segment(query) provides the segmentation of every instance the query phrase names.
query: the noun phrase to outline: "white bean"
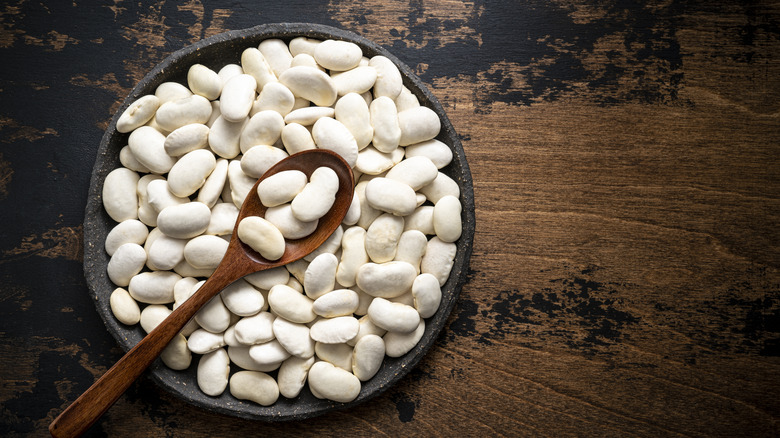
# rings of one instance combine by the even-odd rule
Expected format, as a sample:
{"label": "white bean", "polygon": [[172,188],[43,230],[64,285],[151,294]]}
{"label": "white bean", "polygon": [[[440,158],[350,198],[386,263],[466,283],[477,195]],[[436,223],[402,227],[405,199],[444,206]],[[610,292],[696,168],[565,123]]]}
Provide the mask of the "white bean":
{"label": "white bean", "polygon": [[[358,319],[359,324],[359,328],[358,333],[353,339],[347,342],[348,346],[349,345],[355,346],[358,341],[364,337],[368,335],[373,335],[382,336],[388,331],[375,325],[367,314]],[[367,311],[368,306],[367,304],[366,309]],[[373,297],[370,298],[373,300]]]}
{"label": "white bean", "polygon": [[370,304],[374,297],[362,291],[359,287],[355,285],[349,289],[353,290],[358,293],[359,299],[359,304],[357,310],[355,311],[355,315],[362,316],[367,314],[367,310]]}
{"label": "white bean", "polygon": [[192,92],[185,86],[177,82],[164,82],[157,87],[155,91],[155,95],[160,100],[160,104],[164,103],[168,101],[175,100],[186,97],[191,96]]}
{"label": "white bean", "polygon": [[130,219],[137,219],[139,205],[137,191],[136,191],[140,177],[135,171],[120,167],[113,170],[106,176],[102,190],[102,198],[104,208],[111,218],[118,222]]}
{"label": "white bean", "polygon": [[316,146],[309,130],[301,124],[295,123],[289,123],[282,129],[281,138],[283,143],[287,151],[290,155],[306,150],[315,149]]}
{"label": "white bean", "polygon": [[175,309],[184,302],[191,297],[195,290],[195,286],[200,281],[193,277],[183,277],[174,284],[174,303],[173,308]]}
{"label": "white bean", "polygon": [[211,216],[211,211],[205,204],[198,202],[191,202],[185,204],[170,206],[163,209],[158,216],[158,228],[165,234],[171,237],[183,239],[190,238],[200,235],[207,229]]}
{"label": "white bean", "polygon": [[355,344],[352,354],[351,363],[351,370],[356,377],[362,381],[366,381],[372,378],[378,371],[384,359],[385,353],[385,344],[382,338],[376,335],[371,334],[363,337]]}
{"label": "white bean", "polygon": [[318,342],[329,343],[344,343],[354,338],[357,334],[359,327],[358,320],[352,316],[339,316],[341,317],[319,319],[310,327],[310,334],[311,338]]}
{"label": "white bean", "polygon": [[307,296],[314,300],[333,290],[338,263],[338,259],[335,255],[328,253],[324,253],[314,258],[305,270],[303,285]]}
{"label": "white bean", "polygon": [[281,363],[292,355],[284,349],[278,341],[274,339],[274,340],[260,344],[256,344],[249,347],[249,354],[258,364],[264,364]]}
{"label": "white bean", "polygon": [[163,234],[160,236],[149,246],[148,255],[149,262],[159,270],[168,270],[172,269],[184,259],[184,249],[188,241],[184,239],[173,238]]}
{"label": "white bean", "polygon": [[197,369],[197,382],[200,389],[206,394],[210,396],[217,396],[223,393],[228,383],[228,378],[230,369],[229,366],[230,361],[227,353],[224,348],[221,348],[201,356]]}
{"label": "white bean", "polygon": [[450,164],[453,158],[453,151],[444,143],[435,139],[429,140],[407,146],[405,149],[406,158],[410,158],[418,156],[424,156],[430,159],[438,169],[440,169]]}
{"label": "white bean", "polygon": [[313,311],[318,315],[329,318],[352,315],[359,305],[359,297],[357,293],[349,289],[339,289],[323,294],[313,302]]}
{"label": "white bean", "polygon": [[333,73],[331,75],[338,94],[342,96],[351,93],[361,94],[370,90],[374,85],[377,79],[377,70],[368,66],[359,66],[343,72]]}
{"label": "white bean", "polygon": [[200,269],[212,269],[217,267],[226,253],[228,246],[228,242],[222,238],[212,235],[201,235],[190,240],[183,248],[183,256],[191,266]]}
{"label": "white bean", "polygon": [[372,302],[368,309],[368,316],[375,325],[390,332],[408,333],[414,330],[418,327],[421,318],[416,309],[405,304],[391,302],[383,298],[375,298]]}
{"label": "white bean", "polygon": [[283,149],[267,145],[256,145],[248,149],[244,154],[240,162],[242,171],[248,176],[254,178],[259,178],[269,169],[283,159],[289,156]]}
{"label": "white bean", "polygon": [[[235,324],[232,324],[223,334],[225,344],[230,347],[238,347],[245,346],[236,339],[235,334]],[[230,349],[228,349],[229,357],[231,354]],[[248,356],[248,350],[247,353]]]}
{"label": "white bean", "polygon": [[143,272],[135,276],[130,280],[128,290],[131,296],[137,301],[149,304],[164,304],[174,302],[173,292],[173,288],[176,282],[183,277],[173,272],[165,271],[155,271],[153,272]]}
{"label": "white bean", "polygon": [[290,277],[289,273],[285,267],[278,267],[258,272],[245,276],[244,279],[258,289],[269,290],[275,285],[280,284],[286,284]]}
{"label": "white bean", "polygon": [[372,143],[375,148],[381,152],[389,153],[397,148],[402,134],[398,120],[398,115],[395,103],[392,99],[386,96],[381,96],[374,99],[369,106],[372,124],[374,131]]}
{"label": "white bean", "polygon": [[302,358],[293,356],[284,361],[278,371],[277,379],[280,393],[285,397],[289,398],[293,398],[297,397],[305,384],[308,373],[311,367],[314,363],[316,359],[312,356],[306,358]]}
{"label": "white bean", "polygon": [[433,223],[433,206],[423,205],[416,208],[414,212],[404,218],[405,220],[404,229],[405,231],[412,230],[417,230],[427,235],[431,235],[435,234]]}
{"label": "white bean", "polygon": [[327,343],[317,342],[315,345],[315,353],[317,358],[328,362],[342,369],[352,372],[352,359],[353,347],[343,343]]}
{"label": "white bean", "polygon": [[222,81],[223,84],[233,77],[238,75],[243,74],[243,70],[241,66],[237,64],[226,64],[217,72]]}
{"label": "white bean", "polygon": [[330,106],[336,101],[337,95],[337,91],[331,78],[325,73],[316,68],[305,66],[294,66],[284,71],[279,77],[279,81],[290,89],[294,95],[301,97],[312,102],[316,105],[325,107]]}
{"label": "white bean", "polygon": [[313,311],[313,300],[293,289],[285,285],[278,284],[272,287],[269,292],[268,297],[269,304],[276,314],[289,321],[297,323],[307,323],[313,321],[317,316]]}
{"label": "white bean", "polygon": [[239,212],[239,210],[233,203],[216,203],[212,209],[209,224],[206,231],[206,234],[215,235],[229,235],[233,232]]}
{"label": "white bean", "polygon": [[118,132],[123,133],[128,133],[148,122],[156,112],[160,104],[160,99],[153,95],[145,95],[133,102],[120,116],[117,120],[116,127]]}
{"label": "white bean", "polygon": [[170,315],[171,311],[166,305],[158,304],[152,304],[147,306],[141,311],[140,324],[142,328],[146,333],[150,333],[158,325]]}
{"label": "white bean", "polygon": [[316,144],[319,148],[332,150],[338,154],[348,163],[350,167],[354,167],[358,153],[358,148],[356,140],[350,131],[344,124],[333,118],[329,117],[322,117],[316,121],[312,128],[312,136]]}
{"label": "white bean", "polygon": [[444,242],[437,237],[432,237],[427,244],[426,252],[421,261],[421,272],[433,274],[438,280],[440,287],[444,285],[448,278],[453,265],[457,249],[457,246],[453,243]]}
{"label": "white bean", "polygon": [[402,110],[398,114],[398,121],[401,132],[401,136],[399,140],[399,145],[405,146],[432,139],[439,134],[441,127],[441,123],[437,114],[430,108],[423,106]]}
{"label": "white bean", "polygon": [[309,336],[310,328],[304,324],[294,323],[289,321],[281,317],[277,317],[273,322],[273,332],[276,338],[282,347],[292,355],[301,358],[308,358],[314,356],[314,340]]}
{"label": "white bean", "polygon": [[411,214],[417,207],[417,201],[415,191],[407,184],[393,179],[381,177],[377,177],[370,180],[367,184],[365,190],[366,199],[369,205],[378,210],[398,216],[405,216]]}
{"label": "white bean", "polygon": [[250,284],[243,279],[239,280],[226,287],[220,294],[224,305],[234,314],[238,316],[251,316],[259,313],[263,308],[265,304],[265,299],[261,292],[256,289]]}
{"label": "white bean", "polygon": [[414,280],[417,275],[416,269],[409,263],[400,261],[392,261],[380,264],[372,263],[367,263],[359,268],[356,277],[357,285],[365,292],[372,296],[386,298],[393,298],[401,295],[410,289]]}
{"label": "white bean", "polygon": [[174,370],[183,370],[189,368],[192,356],[187,346],[188,344],[186,337],[183,334],[179,333],[172,339],[160,355],[161,359],[166,366]]}
{"label": "white bean", "polygon": [[322,41],[314,38],[302,37],[296,37],[291,40],[289,44],[289,49],[292,55],[295,56],[302,53],[310,55],[313,55],[315,49]]}
{"label": "white bean", "polygon": [[344,231],[341,243],[342,247],[342,254],[336,270],[336,279],[338,283],[346,287],[354,286],[356,283],[356,276],[359,268],[369,260],[365,247],[365,241],[366,231],[362,228],[357,226],[353,226]]}
{"label": "white bean", "polygon": [[105,242],[105,248],[108,255],[112,256],[117,249],[122,245],[126,243],[135,243],[140,245],[144,243],[149,233],[147,226],[135,219],[129,219],[121,222],[114,227],[107,235]]}
{"label": "white bean", "polygon": [[243,318],[235,324],[235,337],[241,343],[247,345],[259,344],[269,342],[275,338],[272,326],[275,316],[268,312],[260,312],[255,315]]}
{"label": "white bean", "polygon": [[401,74],[396,65],[385,56],[378,55],[371,58],[368,65],[372,67],[377,71],[377,79],[373,91],[375,97],[385,96],[391,99],[395,99],[400,93],[403,87]]}
{"label": "white bean", "polygon": [[285,238],[280,230],[271,222],[263,218],[256,216],[248,216],[241,220],[238,226],[237,231],[239,239],[248,245],[266,259],[272,261],[281,258],[286,248]]}
{"label": "white bean", "polygon": [[295,97],[291,91],[284,85],[278,82],[273,82],[267,84],[263,87],[254,103],[250,112],[250,116],[265,110],[272,110],[277,112],[284,117],[291,111],[295,102]]}
{"label": "white bean", "polygon": [[137,324],[140,320],[140,309],[137,303],[130,295],[126,289],[120,287],[117,288],[111,293],[109,301],[110,307],[114,316],[122,323],[130,326]]}
{"label": "white bean", "polygon": [[446,195],[439,199],[434,206],[433,217],[433,223],[436,234],[443,242],[455,242],[461,236],[462,230],[461,213],[462,209],[459,199],[450,195]]}
{"label": "white bean", "polygon": [[370,259],[375,263],[382,263],[392,261],[396,254],[398,243],[403,232],[404,222],[404,218],[385,213],[374,220],[367,230],[365,240],[365,249]]}
{"label": "white bean", "polygon": [[293,213],[292,208],[290,204],[284,204],[282,205],[268,208],[266,212],[265,219],[270,222],[281,231],[284,238],[293,240],[302,238],[309,235],[314,232],[318,224],[318,220],[308,222],[304,222],[297,219]]}
{"label": "white bean", "polygon": [[277,78],[268,62],[260,51],[255,48],[248,48],[243,51],[241,57],[241,65],[245,73],[253,76],[257,83],[257,88],[262,89],[267,83],[277,82]]}
{"label": "white bean", "polygon": [[216,72],[201,64],[193,64],[188,71],[187,78],[189,89],[194,93],[202,96],[209,100],[214,100],[218,98],[222,89],[222,80]]}
{"label": "white bean", "polygon": [[333,117],[335,113],[335,109],[330,107],[311,106],[307,107],[296,109],[285,115],[284,120],[286,124],[295,123],[305,126],[313,125],[318,120],[323,117]]}
{"label": "white bean", "polygon": [[343,124],[353,135],[355,139],[359,150],[366,148],[372,140],[373,136],[373,129],[371,122],[369,107],[365,100],[358,93],[347,93],[336,102],[334,109],[334,113],[335,119]]}
{"label": "white bean", "polygon": [[249,114],[253,106],[255,99],[255,92],[257,88],[257,82],[253,76],[246,74],[240,74],[229,79],[225,84],[222,90],[222,95],[220,99],[220,108],[221,116],[227,121],[236,123],[244,120]]}
{"label": "white bean", "polygon": [[207,178],[202,186],[198,191],[196,201],[201,202],[212,208],[213,208],[218,201],[226,182],[229,162],[224,157],[216,160],[215,168]]}
{"label": "white bean", "polygon": [[129,146],[128,144],[120,149],[119,155],[120,163],[125,167],[129,169],[138,172],[145,173],[149,173],[152,171],[138,161]]}
{"label": "white bean", "polygon": [[264,406],[269,406],[277,401],[279,394],[279,388],[274,378],[265,373],[256,371],[239,371],[232,375],[229,382],[231,395],[241,400],[249,400]]}
{"label": "white bean", "polygon": [[182,126],[192,123],[197,123],[206,124],[208,121],[212,112],[212,106],[208,99],[199,95],[193,95],[187,97],[166,102],[161,104],[155,115],[155,119],[158,125],[165,130],[170,132]]}
{"label": "white bean", "polygon": [[257,180],[245,174],[241,167],[241,162],[238,160],[231,160],[228,166],[228,180],[230,192],[230,195],[234,204],[240,208],[248,194],[249,194]]}
{"label": "white bean", "polygon": [[339,71],[345,71],[357,67],[362,59],[362,49],[356,44],[348,41],[332,40],[329,39],[324,41],[316,46],[312,55],[319,64],[328,70]]}
{"label": "white bean", "polygon": [[430,201],[435,204],[444,196],[449,195],[459,198],[460,194],[460,189],[457,182],[442,172],[438,172],[437,177],[429,184],[423,187],[419,191]]}
{"label": "white bean", "polygon": [[328,362],[322,361],[318,361],[311,366],[308,376],[308,382],[310,389],[325,398],[338,402],[346,403],[356,399],[360,391],[361,385],[360,380],[350,372],[340,368],[336,367]]}
{"label": "white bean", "polygon": [[285,70],[290,67],[290,64],[293,56],[290,52],[287,45],[283,40],[276,38],[272,38],[261,41],[257,49],[262,53],[277,77]]}
{"label": "white bean", "polygon": [[355,225],[360,217],[360,199],[357,194],[358,193],[353,193],[353,198],[351,203],[346,214],[342,222],[343,224],[348,226]]}
{"label": "white bean", "polygon": [[394,332],[390,331],[383,336],[387,356],[392,357],[400,357],[412,350],[419,342],[423,335],[425,330],[425,321],[421,318],[416,328],[412,331],[406,333]]}
{"label": "white bean", "polygon": [[176,273],[183,277],[187,276],[198,277],[210,277],[213,273],[215,269],[202,269],[196,268],[190,265],[186,260],[181,260],[173,269]]}
{"label": "white bean", "polygon": [[252,116],[243,128],[239,140],[240,151],[244,153],[254,146],[259,145],[273,145],[280,138],[282,130],[284,126],[284,120],[278,112],[270,110],[265,110],[259,112]]}
{"label": "white bean", "polygon": [[181,197],[188,197],[202,187],[208,177],[216,166],[216,159],[211,151],[203,149],[199,149],[188,153],[181,157],[171,169],[168,175],[168,186],[170,191],[175,195]]}
{"label": "white bean", "polygon": [[208,137],[208,143],[212,151],[221,157],[229,159],[235,158],[240,152],[240,139],[242,131],[249,121],[248,117],[242,120],[235,122],[230,122],[220,115],[211,126]]}
{"label": "white bean", "polygon": [[166,136],[163,146],[167,154],[173,157],[177,157],[198,149],[202,149],[208,144],[208,140],[210,129],[207,125],[198,123],[193,123],[182,126],[176,129]]}
{"label": "white bean", "polygon": [[442,295],[438,279],[433,275],[429,273],[423,273],[416,278],[412,286],[412,293],[414,297],[414,306],[418,311],[423,319],[433,316],[438,309],[441,301]]}
{"label": "white bean", "polygon": [[203,329],[196,329],[189,337],[187,344],[188,349],[193,353],[200,354],[206,354],[226,345],[223,334],[221,333],[212,333]]}
{"label": "white bean", "polygon": [[223,303],[221,297],[217,295],[207,302],[197,313],[194,318],[201,327],[214,333],[223,333],[230,325],[230,321],[231,317],[230,313]]}
{"label": "white bean", "polygon": [[356,160],[355,167],[357,170],[365,174],[374,175],[378,175],[391,169],[395,165],[394,161],[393,152],[389,153],[380,152],[374,147],[370,145],[360,151]]}
{"label": "white bean", "polygon": [[361,211],[358,221],[356,225],[362,228],[367,229],[376,218],[382,214],[382,212],[369,205],[365,195],[365,190],[368,183],[367,181],[361,181],[356,184],[354,191],[358,195]]}
{"label": "white bean", "polygon": [[252,358],[249,353],[251,346],[239,345],[241,346],[231,346],[227,349],[230,360],[237,365],[237,366],[246,370],[264,372],[270,372],[280,367],[281,363],[282,362],[259,363]]}
{"label": "white bean", "polygon": [[185,197],[180,197],[173,194],[170,190],[167,180],[160,178],[148,182],[145,192],[148,205],[157,213],[169,206],[180,205],[188,203],[189,199]]}
{"label": "white bean", "polygon": [[394,260],[399,261],[403,261],[408,263],[415,267],[415,269],[419,274],[421,260],[426,250],[428,241],[425,235],[418,230],[407,230],[402,233],[399,239]]}
{"label": "white bean", "polygon": [[434,181],[438,174],[438,170],[435,164],[428,158],[424,156],[418,156],[405,159],[388,171],[386,176],[387,178],[402,182],[408,185],[414,190],[418,190]]}
{"label": "white bean", "polygon": [[291,202],[291,207],[292,213],[299,221],[306,222],[316,221],[325,215],[331,208],[335,200],[339,187],[339,179],[336,173],[329,167],[319,167],[310,175],[310,180]]}
{"label": "white bean", "polygon": [[398,111],[402,111],[421,106],[418,99],[406,86],[402,86],[401,92],[396,96],[395,101]]}

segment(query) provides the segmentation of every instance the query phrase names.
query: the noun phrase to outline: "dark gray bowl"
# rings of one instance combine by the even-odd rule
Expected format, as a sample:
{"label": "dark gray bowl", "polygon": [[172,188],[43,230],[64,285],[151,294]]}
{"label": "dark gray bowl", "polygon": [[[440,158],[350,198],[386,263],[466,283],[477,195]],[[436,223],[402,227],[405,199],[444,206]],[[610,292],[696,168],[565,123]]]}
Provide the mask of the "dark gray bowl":
{"label": "dark gray bowl", "polygon": [[107,277],[106,270],[109,257],[104,250],[105,235],[117,224],[103,210],[101,193],[104,180],[109,172],[120,165],[118,157],[120,148],[127,144],[127,135],[116,132],[116,120],[128,105],[143,95],[152,94],[158,85],[166,81],[176,81],[186,85],[186,73],[192,64],[201,63],[215,70],[228,63],[239,63],[241,54],[247,47],[256,47],[263,39],[278,38],[286,41],[299,36],[350,41],[359,45],[366,56],[385,55],[399,66],[406,86],[418,97],[421,104],[434,109],[442,119],[442,130],[437,138],[452,147],[454,154],[453,162],[441,170],[460,184],[464,233],[457,243],[457,253],[451,274],[443,289],[442,303],[437,313],[426,321],[425,333],[417,346],[401,358],[386,358],[381,369],[374,378],[364,383],[358,397],[350,403],[338,403],[315,398],[306,387],[296,399],[280,398],[273,406],[266,407],[233,398],[227,390],[219,397],[207,396],[199,390],[196,379],[197,358],[187,371],[170,370],[158,359],[149,371],[154,380],[165,389],[188,402],[207,410],[249,419],[268,420],[285,420],[302,419],[322,414],[331,410],[349,408],[380,394],[404,376],[418,363],[435,341],[455,305],[460,289],[466,280],[475,227],[472,179],[461,143],[441,105],[418,77],[404,64],[382,47],[354,33],[328,26],[302,23],[264,24],[247,29],[222,33],[176,51],[159,64],[135,87],[114,116],[101,141],[93,171],[84,224],[84,266],[87,282],[98,311],[110,332],[126,352],[145,336],[139,325],[128,327],[117,321],[110,310],[109,297],[115,287]]}

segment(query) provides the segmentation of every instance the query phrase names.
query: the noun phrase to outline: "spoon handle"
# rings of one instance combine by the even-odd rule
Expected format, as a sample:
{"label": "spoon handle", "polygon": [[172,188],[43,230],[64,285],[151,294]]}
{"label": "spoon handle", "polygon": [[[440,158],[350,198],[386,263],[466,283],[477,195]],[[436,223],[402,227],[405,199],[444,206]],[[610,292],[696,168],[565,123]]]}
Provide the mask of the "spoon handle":
{"label": "spoon handle", "polygon": [[239,261],[230,269],[218,269],[198,291],[175,310],[162,322],[128,352],[113,366],[56,418],[48,427],[52,437],[76,437],[86,432],[154,361],[201,307],[228,285],[245,274]]}

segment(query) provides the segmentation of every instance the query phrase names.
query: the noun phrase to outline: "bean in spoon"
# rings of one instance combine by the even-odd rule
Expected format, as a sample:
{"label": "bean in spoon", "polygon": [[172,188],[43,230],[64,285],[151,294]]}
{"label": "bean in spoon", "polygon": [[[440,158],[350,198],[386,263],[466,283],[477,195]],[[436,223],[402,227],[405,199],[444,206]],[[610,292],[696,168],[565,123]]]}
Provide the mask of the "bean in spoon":
{"label": "bean in spoon", "polygon": [[334,204],[328,213],[320,219],[316,231],[302,239],[286,240],[286,248],[281,258],[274,261],[266,260],[237,237],[237,225],[245,216],[265,216],[266,207],[260,202],[255,185],[244,200],[227,251],[220,264],[211,276],[197,291],[127,353],[51,423],[48,429],[53,437],[71,437],[81,435],[95,423],[127,389],[154,361],[200,308],[227,286],[248,274],[280,266],[301,259],[316,249],[332,234],[342,221],[352,201],[354,186],[354,178],[350,166],[337,154],[328,150],[316,149],[297,153],[279,162],[265,173],[257,182],[284,170],[300,170],[309,177],[318,167],[327,166],[334,170],[339,179],[339,187]]}

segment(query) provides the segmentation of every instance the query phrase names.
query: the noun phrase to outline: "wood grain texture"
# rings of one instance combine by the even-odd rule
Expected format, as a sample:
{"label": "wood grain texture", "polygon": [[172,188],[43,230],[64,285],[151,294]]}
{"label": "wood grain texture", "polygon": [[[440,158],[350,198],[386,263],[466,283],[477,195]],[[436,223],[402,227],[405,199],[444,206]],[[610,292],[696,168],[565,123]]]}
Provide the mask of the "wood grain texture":
{"label": "wood grain texture", "polygon": [[780,217],[780,10],[773,2],[726,2],[438,1],[397,3],[378,0],[274,3],[210,2],[50,2],[13,0],[0,7],[1,94],[0,139],[0,425],[2,436],[43,435],[50,421],[119,357],[120,351],[103,327],[87,294],[80,263],[83,213],[92,163],[102,131],[126,94],[143,75],[170,52],[204,37],[265,22],[310,21],[344,27],[382,44],[415,69],[443,104],[463,143],[474,179],[477,225],[470,279],[441,337],[416,369],[385,394],[358,407],[301,422],[270,424],[239,420],[194,409],[142,379],[91,429],[90,436],[253,436],[257,434],[431,436],[777,436],[780,432],[780,246],[777,233]]}

